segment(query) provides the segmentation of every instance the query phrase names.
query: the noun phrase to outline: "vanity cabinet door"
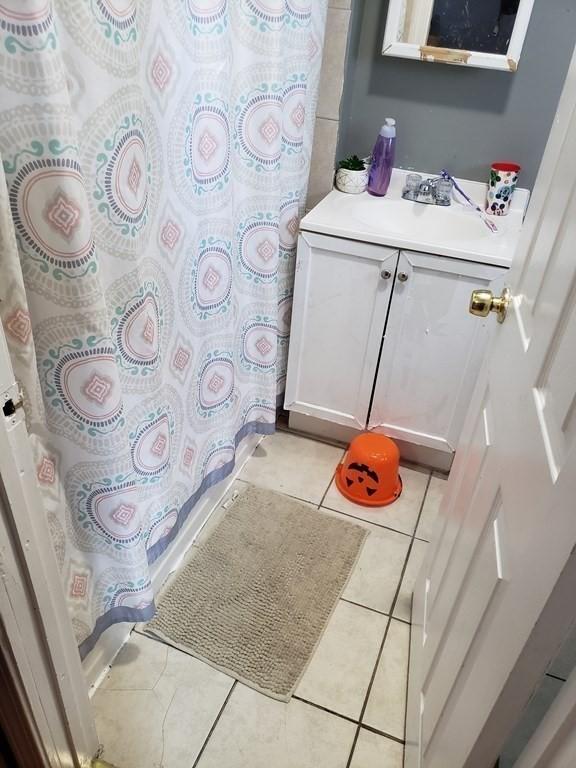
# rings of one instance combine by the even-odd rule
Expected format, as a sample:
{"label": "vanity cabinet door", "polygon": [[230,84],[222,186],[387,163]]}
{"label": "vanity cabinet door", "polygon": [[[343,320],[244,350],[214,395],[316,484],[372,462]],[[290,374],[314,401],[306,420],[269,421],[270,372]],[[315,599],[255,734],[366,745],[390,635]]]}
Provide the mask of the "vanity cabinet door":
{"label": "vanity cabinet door", "polygon": [[299,236],[285,402],[286,409],[354,428],[365,428],[398,255],[397,250],[305,232]]}
{"label": "vanity cabinet door", "polygon": [[468,314],[471,291],[477,288],[490,287],[497,296],[504,282],[507,269],[449,258],[402,251],[400,257],[368,426],[395,438],[447,452],[455,451],[467,408],[484,355],[488,335],[496,326],[493,316],[483,320]]}

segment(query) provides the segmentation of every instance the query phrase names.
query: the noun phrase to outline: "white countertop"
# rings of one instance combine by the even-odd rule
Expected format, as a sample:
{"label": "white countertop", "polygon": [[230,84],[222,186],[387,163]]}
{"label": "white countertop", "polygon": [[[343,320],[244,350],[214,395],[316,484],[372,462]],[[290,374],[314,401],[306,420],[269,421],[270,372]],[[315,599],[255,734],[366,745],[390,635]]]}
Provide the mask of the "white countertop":
{"label": "white countertop", "polygon": [[[506,217],[491,217],[500,231],[495,234],[489,230],[475,211],[465,204],[459,202],[462,198],[456,194],[450,207],[433,206],[402,200],[401,193],[408,170],[394,169],[389,190],[385,197],[375,197],[366,192],[359,195],[347,194],[334,190],[303,218],[300,224],[301,230],[365,242],[418,251],[500,266],[510,266],[518,242],[524,216],[529,200],[529,190],[517,188],[514,194],[509,213]],[[473,200],[483,207],[488,184],[457,179],[458,183]],[[422,173],[424,178],[430,175]]]}

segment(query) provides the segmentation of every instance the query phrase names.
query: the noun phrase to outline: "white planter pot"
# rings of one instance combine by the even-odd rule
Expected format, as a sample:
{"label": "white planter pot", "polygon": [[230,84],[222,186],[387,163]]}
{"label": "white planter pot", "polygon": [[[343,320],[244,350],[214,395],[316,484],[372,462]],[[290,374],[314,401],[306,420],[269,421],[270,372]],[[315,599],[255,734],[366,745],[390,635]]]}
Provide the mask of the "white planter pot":
{"label": "white planter pot", "polygon": [[335,185],[337,189],[343,192],[351,194],[358,194],[363,192],[367,189],[369,171],[368,168],[361,170],[352,170],[340,168],[336,173],[335,181]]}

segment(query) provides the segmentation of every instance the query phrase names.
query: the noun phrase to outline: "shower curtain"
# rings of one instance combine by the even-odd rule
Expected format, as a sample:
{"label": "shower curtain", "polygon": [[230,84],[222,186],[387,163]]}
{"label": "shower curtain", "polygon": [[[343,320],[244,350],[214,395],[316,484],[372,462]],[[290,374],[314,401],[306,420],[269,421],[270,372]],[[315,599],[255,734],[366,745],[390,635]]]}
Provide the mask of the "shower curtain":
{"label": "shower curtain", "polygon": [[297,230],[306,188],[327,0],[8,0],[0,5],[0,287],[0,312],[16,374],[24,390],[27,417],[40,485],[54,546],[81,656],[87,655],[105,629],[116,622],[146,620],[155,613],[149,566],[167,549],[205,491],[232,471],[239,442],[250,433],[268,434],[274,430],[276,404],[284,384]]}

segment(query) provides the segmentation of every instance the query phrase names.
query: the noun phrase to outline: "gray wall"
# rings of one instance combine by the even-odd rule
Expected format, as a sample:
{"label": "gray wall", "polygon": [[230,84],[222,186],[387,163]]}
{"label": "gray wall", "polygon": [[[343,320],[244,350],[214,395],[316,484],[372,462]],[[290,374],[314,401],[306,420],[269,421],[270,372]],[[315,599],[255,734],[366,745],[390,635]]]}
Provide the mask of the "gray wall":
{"label": "gray wall", "polygon": [[463,178],[485,180],[490,163],[495,160],[517,161],[523,168],[520,186],[532,188],[547,139],[576,39],[576,0],[536,0],[527,36],[517,72],[483,70],[381,56],[381,49],[389,0],[353,0],[349,43],[341,111],[338,160],[350,154],[369,154],[384,116],[396,117],[398,124],[396,166],[436,173],[444,167]]}

